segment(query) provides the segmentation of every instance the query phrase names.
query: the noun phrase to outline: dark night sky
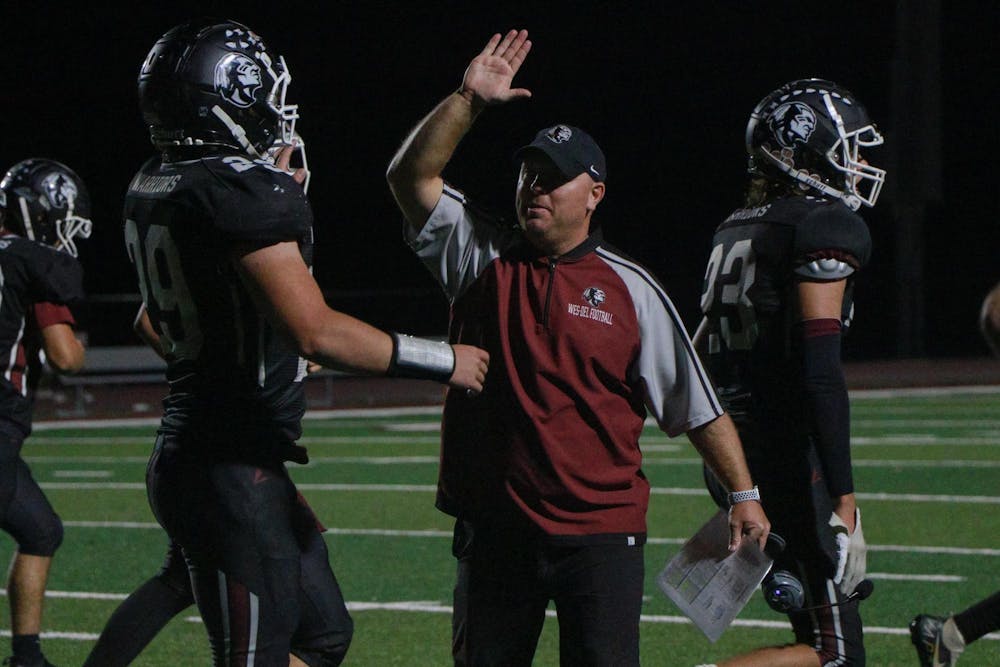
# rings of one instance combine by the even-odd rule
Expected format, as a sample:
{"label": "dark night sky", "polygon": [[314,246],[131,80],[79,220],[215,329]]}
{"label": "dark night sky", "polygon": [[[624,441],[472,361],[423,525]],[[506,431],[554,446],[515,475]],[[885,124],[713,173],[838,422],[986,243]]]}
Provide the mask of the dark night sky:
{"label": "dark night sky", "polygon": [[[87,181],[94,204],[95,236],[80,251],[94,301],[89,320],[94,342],[132,343],[128,331],[133,304],[115,307],[103,303],[107,295],[137,292],[121,239],[119,215],[124,190],[133,173],[152,150],[136,106],[135,78],[147,51],[164,31],[191,16],[206,13],[245,22],[287,59],[293,78],[288,98],[298,102],[313,175],[311,197],[317,220],[316,277],[334,305],[382,326],[422,333],[444,332],[446,303],[400,239],[401,221],[383,180],[386,163],[411,126],[460,81],[465,66],[493,32],[525,26],[535,45],[516,82],[534,92],[531,100],[486,111],[460,148],[445,176],[487,205],[511,213],[514,171],[509,155],[540,128],[560,121],[589,129],[608,155],[608,193],[597,214],[610,241],[658,273],[690,327],[697,323],[697,299],[712,229],[739,202],[745,167],[743,136],[747,115],[762,96],[785,81],[812,75],[833,79],[861,98],[891,145],[872,153],[870,161],[883,167],[914,135],[893,134],[901,110],[890,93],[894,71],[920,66],[901,54],[894,2],[794,3],[734,2],[683,3],[623,2],[503,2],[494,11],[469,2],[337,2],[253,4],[137,3],[55,12],[27,3],[2,21],[4,126],[0,155],[2,168],[33,155],[67,162]],[[943,112],[927,121],[942,134],[943,195],[927,202],[927,220],[914,228],[927,253],[923,261],[923,352],[929,356],[985,355],[974,326],[982,294],[1000,277],[995,253],[998,203],[994,181],[999,144],[993,99],[998,60],[993,40],[1000,23],[995,3],[969,3],[941,14]],[[874,262],[858,284],[856,324],[846,354],[860,358],[895,357],[896,297],[909,287],[895,278],[896,226],[910,224],[891,173],[877,209],[865,213],[875,240]]]}

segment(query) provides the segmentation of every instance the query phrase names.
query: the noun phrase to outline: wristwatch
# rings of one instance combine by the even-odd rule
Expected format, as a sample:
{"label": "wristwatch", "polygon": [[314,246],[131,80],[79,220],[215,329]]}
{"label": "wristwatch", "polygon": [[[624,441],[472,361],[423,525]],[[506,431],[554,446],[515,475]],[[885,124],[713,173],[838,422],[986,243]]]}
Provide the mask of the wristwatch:
{"label": "wristwatch", "polygon": [[754,500],[759,502],[761,498],[757,485],[755,485],[752,489],[743,491],[731,492],[728,495],[728,501],[731,506],[740,503]]}

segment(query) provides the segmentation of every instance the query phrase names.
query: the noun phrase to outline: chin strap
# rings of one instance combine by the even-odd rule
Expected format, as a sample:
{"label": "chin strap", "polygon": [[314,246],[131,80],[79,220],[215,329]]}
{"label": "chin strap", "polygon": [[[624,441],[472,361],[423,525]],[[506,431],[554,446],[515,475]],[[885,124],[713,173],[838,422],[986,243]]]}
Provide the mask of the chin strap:
{"label": "chin strap", "polygon": [[219,106],[216,105],[212,107],[212,113],[227,127],[234,138],[245,151],[253,157],[258,158],[266,158],[266,155],[262,155],[251,143],[248,139],[244,128],[238,124]]}

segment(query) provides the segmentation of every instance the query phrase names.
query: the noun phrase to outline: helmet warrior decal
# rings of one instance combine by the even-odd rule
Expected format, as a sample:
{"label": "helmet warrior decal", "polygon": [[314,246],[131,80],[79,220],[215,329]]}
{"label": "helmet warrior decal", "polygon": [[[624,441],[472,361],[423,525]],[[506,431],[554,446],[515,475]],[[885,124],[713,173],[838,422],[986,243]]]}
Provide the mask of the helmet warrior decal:
{"label": "helmet warrior decal", "polygon": [[775,110],[768,121],[768,126],[777,142],[785,148],[793,148],[795,143],[807,143],[816,127],[816,116],[808,106],[797,102],[783,104]]}
{"label": "helmet warrior decal", "polygon": [[229,53],[219,60],[215,69],[215,87],[221,96],[235,106],[242,108],[249,108],[256,100],[256,94],[262,86],[260,67],[248,57],[239,53]]}
{"label": "helmet warrior decal", "polygon": [[873,206],[879,195],[886,175],[885,170],[869,165],[860,154],[860,149],[882,145],[883,138],[869,118],[865,109],[851,93],[832,82],[819,79],[803,79],[788,83],[766,96],[751,113],[746,132],[746,147],[750,157],[749,170],[754,175],[790,180],[804,190],[812,189],[824,195],[840,199],[854,211],[862,205]]}
{"label": "helmet warrior decal", "polygon": [[57,209],[65,209],[74,205],[78,192],[77,187],[64,171],[53,171],[42,179],[39,187],[46,198],[38,200],[43,207],[47,205]]}

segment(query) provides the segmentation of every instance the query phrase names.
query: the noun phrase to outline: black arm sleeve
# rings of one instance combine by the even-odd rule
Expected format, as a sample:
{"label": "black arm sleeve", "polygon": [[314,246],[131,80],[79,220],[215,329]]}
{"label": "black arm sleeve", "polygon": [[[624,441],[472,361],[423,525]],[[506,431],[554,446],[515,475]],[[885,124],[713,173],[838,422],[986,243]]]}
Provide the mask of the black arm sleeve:
{"label": "black arm sleeve", "polygon": [[801,323],[797,326],[801,348],[803,390],[811,415],[811,424],[817,450],[830,496],[835,497],[854,492],[853,484],[850,445],[849,406],[847,387],[840,361],[841,334],[837,332],[820,335],[809,335]]}

